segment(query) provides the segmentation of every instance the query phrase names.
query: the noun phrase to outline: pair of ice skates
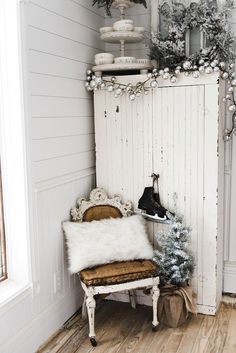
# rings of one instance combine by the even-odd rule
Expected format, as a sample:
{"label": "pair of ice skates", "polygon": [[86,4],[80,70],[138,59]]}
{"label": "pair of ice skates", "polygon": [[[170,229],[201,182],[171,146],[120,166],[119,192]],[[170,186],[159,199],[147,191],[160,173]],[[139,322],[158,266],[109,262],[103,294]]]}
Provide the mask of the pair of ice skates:
{"label": "pair of ice skates", "polygon": [[[142,214],[147,218],[154,220],[164,221],[168,219],[167,214],[167,209],[161,205],[160,197],[159,192],[159,187],[158,180],[160,176],[159,174],[154,174],[154,172],[151,176],[153,179],[153,186],[149,187],[145,187],[142,197],[140,198],[138,203],[138,207],[141,211]],[[155,192],[155,182],[157,185],[157,192]]]}

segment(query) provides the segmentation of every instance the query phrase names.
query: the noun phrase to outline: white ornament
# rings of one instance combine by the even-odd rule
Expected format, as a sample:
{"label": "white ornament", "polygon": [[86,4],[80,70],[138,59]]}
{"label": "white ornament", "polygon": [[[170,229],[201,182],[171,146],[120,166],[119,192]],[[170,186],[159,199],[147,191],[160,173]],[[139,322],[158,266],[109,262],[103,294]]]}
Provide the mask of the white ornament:
{"label": "white ornament", "polygon": [[108,92],[112,92],[114,90],[114,86],[110,84],[110,85],[107,86],[107,90]]}
{"label": "white ornament", "polygon": [[90,87],[93,88],[97,85],[96,84],[95,80],[91,80],[90,83]]}
{"label": "white ornament", "polygon": [[234,89],[231,85],[228,89],[228,92],[233,92]]}
{"label": "white ornament", "polygon": [[225,71],[222,75],[222,77],[224,80],[228,78],[229,74],[226,72]]}
{"label": "white ornament", "polygon": [[187,78],[188,77],[190,73],[186,71],[184,74]]}
{"label": "white ornament", "polygon": [[135,94],[131,94],[129,97],[130,100],[133,101],[135,100],[136,96]]}
{"label": "white ornament", "polygon": [[87,70],[87,75],[91,75],[92,73],[92,71],[91,70]]}
{"label": "white ornament", "polygon": [[212,66],[213,68],[217,65],[215,61],[211,62],[210,66],[211,64],[211,68]]}
{"label": "white ornament", "polygon": [[198,70],[199,70],[200,73],[203,73],[205,71],[204,66],[199,66]]}
{"label": "white ornament", "polygon": [[172,76],[170,79],[171,83],[175,83],[177,79],[176,76]]}
{"label": "white ornament", "polygon": [[235,65],[234,63],[231,63],[230,66],[231,69],[233,69]]}
{"label": "white ornament", "polygon": [[85,87],[89,87],[90,83],[89,85],[89,82],[85,82]]}
{"label": "white ornament", "polygon": [[111,81],[114,82],[116,81],[116,77],[112,76],[114,77],[111,77]]}
{"label": "white ornament", "polygon": [[183,64],[183,68],[186,70],[190,69],[191,67],[191,62],[189,61],[185,61]]}
{"label": "white ornament", "polygon": [[165,68],[164,69],[165,74],[166,73],[169,72],[169,68],[167,67]]}
{"label": "white ornament", "polygon": [[226,64],[224,63],[226,62],[220,62],[219,66],[222,68],[224,68]]}
{"label": "white ornament", "polygon": [[214,72],[219,72],[219,70],[220,70],[218,66],[217,66],[215,67],[214,68]]}
{"label": "white ornament", "polygon": [[122,94],[122,90],[119,86],[115,91],[115,95],[120,96]]}
{"label": "white ornament", "polygon": [[164,70],[159,70],[159,75],[162,76],[163,76],[164,72]]}
{"label": "white ornament", "polygon": [[169,79],[170,75],[167,71],[165,74],[164,72],[163,78],[166,79],[164,80]]}
{"label": "white ornament", "polygon": [[209,64],[211,63],[207,62],[205,64],[204,62],[204,67],[207,67],[211,65]]}
{"label": "white ornament", "polygon": [[193,76],[194,78],[198,78],[200,76],[200,72],[197,70],[193,72]]}
{"label": "white ornament", "polygon": [[176,68],[177,70],[181,70],[181,66],[177,66]]}
{"label": "white ornament", "polygon": [[95,80],[96,84],[99,85],[102,83],[102,78],[100,77],[96,77]]}
{"label": "white ornament", "polygon": [[199,65],[203,65],[204,64],[204,60],[202,59],[199,60]]}
{"label": "white ornament", "polygon": [[153,75],[152,73],[148,73],[147,77],[150,79],[154,76]]}
{"label": "white ornament", "polygon": [[231,82],[231,85],[235,87],[236,85],[236,80],[234,78]]}
{"label": "white ornament", "polygon": [[180,74],[180,70],[178,69],[176,69],[175,72],[176,75],[179,75]]}
{"label": "white ornament", "polygon": [[100,86],[102,88],[100,89],[104,89],[106,86],[104,82],[102,82]]}
{"label": "white ornament", "polygon": [[225,97],[221,100],[224,102],[226,102],[226,97]]}
{"label": "white ornament", "polygon": [[233,104],[229,106],[228,109],[230,112],[234,112],[236,110],[236,106]]}
{"label": "white ornament", "polygon": [[230,98],[231,100],[231,95],[229,94],[228,94],[224,97],[229,100]]}
{"label": "white ornament", "polygon": [[205,68],[205,73],[207,74],[211,74],[213,71],[212,67],[210,66],[209,66]]}
{"label": "white ornament", "polygon": [[156,80],[152,80],[150,84],[151,88],[155,88],[158,87],[158,84]]}

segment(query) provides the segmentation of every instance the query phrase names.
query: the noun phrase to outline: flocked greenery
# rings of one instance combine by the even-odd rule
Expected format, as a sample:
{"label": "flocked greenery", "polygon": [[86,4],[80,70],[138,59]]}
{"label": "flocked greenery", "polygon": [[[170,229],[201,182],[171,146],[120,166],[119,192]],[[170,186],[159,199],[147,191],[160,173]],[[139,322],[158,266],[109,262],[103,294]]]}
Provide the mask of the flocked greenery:
{"label": "flocked greenery", "polygon": [[[229,23],[230,13],[232,10],[233,0],[226,0],[220,10],[218,9],[215,1],[200,0],[199,3],[194,2],[187,6],[175,1],[170,6],[166,1],[159,9],[162,20],[167,28],[167,33],[162,33],[154,34],[151,39],[150,52],[151,59],[156,59],[159,63],[160,67],[166,66],[171,68],[182,64],[186,59],[191,61],[193,65],[197,63],[200,58],[211,61],[215,60],[224,61],[229,61],[235,59],[235,41]],[[185,52],[185,34],[187,30],[192,30],[197,29],[204,34],[206,42],[206,48],[195,53],[187,58]]]}
{"label": "flocked greenery", "polygon": [[181,218],[170,213],[167,215],[170,219],[170,226],[166,232],[161,233],[157,235],[157,239],[160,249],[155,251],[154,261],[156,262],[159,267],[160,271],[160,279],[162,285],[166,284],[170,284],[179,285],[187,284],[192,277],[194,269],[194,261],[193,257],[189,248],[189,242],[190,228],[185,227],[182,222]]}
{"label": "flocked greenery", "polygon": [[[104,7],[106,11],[107,15],[111,16],[111,11],[110,11],[112,4],[114,0],[93,0],[93,2],[92,6],[94,6],[96,3],[98,7]],[[132,2],[136,4],[141,4],[145,7],[147,7],[147,5],[146,0],[129,0]]]}

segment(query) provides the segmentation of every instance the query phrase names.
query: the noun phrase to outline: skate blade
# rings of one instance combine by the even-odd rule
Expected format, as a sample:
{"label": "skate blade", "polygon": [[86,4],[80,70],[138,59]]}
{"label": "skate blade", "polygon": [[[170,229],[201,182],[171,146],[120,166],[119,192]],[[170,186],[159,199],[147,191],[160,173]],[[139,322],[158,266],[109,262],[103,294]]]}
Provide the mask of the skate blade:
{"label": "skate blade", "polygon": [[167,218],[165,215],[163,218],[158,216],[158,214],[152,215],[150,215],[145,212],[141,211],[141,214],[146,218],[154,220],[166,221],[167,219]]}

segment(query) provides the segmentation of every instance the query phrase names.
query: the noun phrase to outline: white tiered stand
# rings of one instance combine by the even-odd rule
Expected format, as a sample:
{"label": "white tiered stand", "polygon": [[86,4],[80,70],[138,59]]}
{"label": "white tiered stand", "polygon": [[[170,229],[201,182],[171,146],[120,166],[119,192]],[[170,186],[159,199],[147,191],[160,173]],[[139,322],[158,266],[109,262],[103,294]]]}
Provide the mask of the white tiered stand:
{"label": "white tiered stand", "polygon": [[[103,33],[101,36],[101,40],[107,43],[120,44],[120,53],[121,57],[125,57],[125,43],[138,43],[144,41],[144,34],[134,30],[132,31],[114,31]],[[145,74],[154,67],[150,64],[134,63],[115,63],[113,64],[107,64],[94,66],[92,69],[96,76],[101,76],[103,72],[122,71],[140,71],[141,74]],[[133,6],[134,4],[128,0],[115,0],[112,6],[120,11],[120,19],[124,19],[125,15],[125,10]]]}

